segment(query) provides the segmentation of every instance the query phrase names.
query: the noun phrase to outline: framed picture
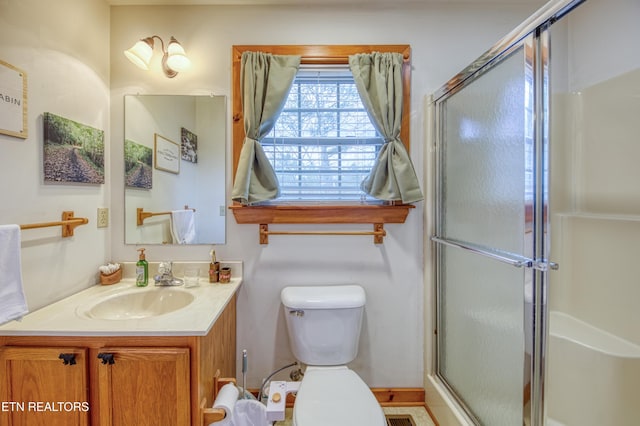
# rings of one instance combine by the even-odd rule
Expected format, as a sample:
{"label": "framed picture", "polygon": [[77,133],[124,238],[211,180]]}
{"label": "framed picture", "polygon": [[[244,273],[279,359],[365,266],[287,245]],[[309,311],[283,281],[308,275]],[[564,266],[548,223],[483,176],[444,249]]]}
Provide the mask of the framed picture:
{"label": "framed picture", "polygon": [[105,183],[104,158],[104,131],[76,122],[60,116],[45,112],[43,116],[44,134],[44,146],[43,165],[45,182],[71,182],[95,184],[101,184]]}
{"label": "framed picture", "polygon": [[127,139],[126,138],[124,146],[125,156],[124,155],[125,165],[125,185],[131,188],[152,189],[152,158],[153,156],[151,148]]}
{"label": "framed picture", "polygon": [[181,131],[181,145],[182,159],[193,163],[197,163],[197,135],[182,126]]}
{"label": "framed picture", "polygon": [[25,72],[1,60],[0,61],[0,133],[24,139],[28,137],[27,110],[27,77]]}
{"label": "framed picture", "polygon": [[173,173],[178,174],[180,170],[180,146],[176,143],[156,133],[154,134],[155,162],[154,164],[156,169],[162,170]]}

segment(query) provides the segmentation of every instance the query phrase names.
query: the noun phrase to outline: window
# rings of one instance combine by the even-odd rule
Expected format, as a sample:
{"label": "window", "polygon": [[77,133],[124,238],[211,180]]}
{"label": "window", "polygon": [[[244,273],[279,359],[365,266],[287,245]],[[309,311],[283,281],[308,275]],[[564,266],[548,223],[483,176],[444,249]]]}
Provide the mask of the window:
{"label": "window", "polygon": [[[275,129],[261,144],[272,160],[278,174],[286,200],[259,206],[245,206],[235,203],[231,208],[238,223],[403,223],[412,205],[383,205],[371,203],[362,203],[359,187],[362,178],[352,176],[350,184],[344,178],[357,173],[345,172],[345,166],[362,169],[367,159],[350,160],[351,152],[329,152],[328,144],[337,150],[335,141],[340,137],[352,138],[355,146],[343,146],[343,150],[369,151],[370,158],[375,158],[381,143],[362,106],[353,106],[353,93],[359,101],[356,88],[349,89],[340,82],[342,73],[334,73],[332,84],[329,74],[324,74],[327,90],[343,88],[344,102],[351,96],[352,101],[343,103],[342,108],[298,108],[295,112],[293,96],[289,99]],[[320,68],[329,65],[348,71],[348,56],[356,53],[387,52],[401,52],[407,59],[403,72],[403,111],[401,139],[409,151],[410,105],[410,47],[406,45],[248,45],[232,47],[232,114],[233,176],[237,167],[245,135],[240,90],[241,55],[245,51],[259,51],[282,55],[301,55],[301,68],[292,93],[297,90],[298,99],[311,84],[302,80],[309,79],[309,67]],[[304,174],[308,178],[312,175],[325,177],[320,190],[309,196],[297,194],[294,188],[303,180]],[[313,173],[300,173],[299,163],[319,154],[322,149],[326,150],[325,156],[333,155],[333,162],[326,162],[317,167]],[[330,115],[334,123],[333,127],[316,125],[315,135],[309,132],[308,123],[324,123]],[[290,151],[303,151],[307,149],[306,154],[293,159]],[[343,171],[342,176],[332,172],[339,169]],[[370,165],[362,177],[368,175]],[[348,113],[346,119],[341,109]],[[330,194],[329,188],[337,193]],[[316,73],[315,81],[320,80]],[[361,164],[354,166],[355,161]]]}
{"label": "window", "polygon": [[302,66],[294,82],[284,108],[271,132],[260,142],[278,177],[281,191],[280,201],[296,200],[305,201],[364,201],[367,195],[360,190],[360,183],[369,173],[384,141],[374,128],[361,101],[350,71],[345,67],[317,68],[313,70]]}

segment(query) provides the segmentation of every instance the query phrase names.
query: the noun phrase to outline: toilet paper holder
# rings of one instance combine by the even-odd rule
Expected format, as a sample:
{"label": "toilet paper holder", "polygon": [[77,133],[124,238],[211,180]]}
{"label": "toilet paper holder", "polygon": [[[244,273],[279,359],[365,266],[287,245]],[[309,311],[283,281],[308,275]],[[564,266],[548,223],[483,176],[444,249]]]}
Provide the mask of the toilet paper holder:
{"label": "toilet paper holder", "polygon": [[226,414],[223,409],[213,408],[211,406],[215,400],[221,388],[228,383],[236,384],[236,378],[220,378],[220,370],[217,370],[213,379],[213,389],[212,404],[207,404],[207,398],[203,397],[200,404],[200,424],[203,426],[207,426],[212,423],[224,420]]}

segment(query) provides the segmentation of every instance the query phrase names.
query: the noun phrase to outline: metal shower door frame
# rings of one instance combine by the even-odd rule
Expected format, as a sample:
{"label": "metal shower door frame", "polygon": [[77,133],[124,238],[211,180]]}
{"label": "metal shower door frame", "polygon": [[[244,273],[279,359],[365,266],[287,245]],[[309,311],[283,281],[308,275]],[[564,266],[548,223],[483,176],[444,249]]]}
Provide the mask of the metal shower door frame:
{"label": "metal shower door frame", "polygon": [[[543,269],[547,266],[535,258],[534,244],[525,247],[522,254],[508,252],[464,241],[449,238],[444,234],[445,220],[443,212],[443,182],[445,157],[444,138],[446,101],[452,96],[472,84],[479,78],[488,73],[505,60],[515,54],[522,54],[526,79],[530,81],[528,96],[534,100],[534,110],[537,114],[534,86],[536,81],[535,50],[535,36],[531,33],[497,54],[481,67],[477,68],[462,81],[435,100],[436,140],[436,170],[435,235],[431,236],[436,262],[436,330],[443,330],[442,310],[440,308],[440,302],[443,298],[443,247],[451,247],[491,259],[497,262],[504,263],[516,268],[524,268],[528,277],[513,285],[521,285],[524,289],[524,282],[529,278],[533,283],[533,288],[537,287],[538,274],[534,273],[537,269]],[[480,421],[469,407],[448,382],[446,377],[442,374],[440,349],[443,345],[443,333],[437,332],[436,341],[435,371],[437,376],[456,402],[474,424],[481,425]],[[522,377],[523,389],[530,389],[533,396],[533,377],[540,376],[533,372],[532,357],[527,358],[523,347],[522,358],[523,362]],[[523,418],[532,418],[533,405],[523,397]],[[522,333],[526,336],[525,329],[535,329],[533,324],[528,323],[531,316],[524,314]],[[537,216],[534,212],[523,224],[523,236],[529,220],[535,236],[536,231],[533,222]],[[530,131],[533,136],[534,152],[538,151],[535,147],[537,141],[534,121],[530,122]],[[534,194],[531,211],[535,211],[537,197],[535,188],[528,188]],[[533,347],[533,342],[526,342],[525,346]],[[523,291],[522,302],[524,306],[525,296]],[[530,168],[534,168],[535,164],[529,164]]]}
{"label": "metal shower door frame", "polygon": [[[523,421],[532,426],[543,426],[545,419],[545,378],[548,326],[548,312],[546,303],[547,285],[547,273],[549,269],[557,269],[558,265],[547,259],[549,244],[548,192],[549,112],[550,105],[549,92],[549,62],[550,58],[549,27],[585,0],[560,0],[550,2],[500,41],[474,62],[439,89],[433,96],[436,130],[435,224],[435,234],[432,238],[436,269],[436,329],[441,330],[441,311],[439,305],[442,295],[442,277],[441,248],[445,246],[454,247],[487,257],[520,268],[526,268],[532,275],[532,313],[523,317],[523,330],[532,330],[527,345],[533,349],[528,359],[523,352],[524,363],[523,368],[524,387],[530,389],[530,398],[523,398]],[[448,239],[443,235],[442,194],[443,161],[442,134],[444,127],[444,101],[489,71],[512,53],[523,46],[525,50],[525,67],[531,74],[533,84],[530,95],[533,100],[533,168],[534,176],[531,214],[533,238],[531,252],[525,256],[493,250],[465,242]],[[440,373],[440,359],[441,333],[436,338],[435,363],[436,375],[471,422],[481,424]],[[523,291],[523,305],[526,296]]]}

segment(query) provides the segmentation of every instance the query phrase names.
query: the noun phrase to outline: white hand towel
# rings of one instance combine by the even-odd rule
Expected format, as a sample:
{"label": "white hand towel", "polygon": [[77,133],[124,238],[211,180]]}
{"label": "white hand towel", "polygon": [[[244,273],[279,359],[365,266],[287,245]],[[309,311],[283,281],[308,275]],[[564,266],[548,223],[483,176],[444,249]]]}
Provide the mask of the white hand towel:
{"label": "white hand towel", "polygon": [[267,419],[266,406],[256,400],[248,399],[237,400],[233,415],[233,419],[235,426],[270,426],[271,424]]}
{"label": "white hand towel", "polygon": [[171,230],[174,241],[174,243],[181,244],[192,244],[196,243],[195,220],[195,212],[191,209],[185,209],[181,210],[176,210],[171,212]]}
{"label": "white hand towel", "polygon": [[19,225],[0,225],[0,324],[16,319],[20,318],[28,312],[22,284],[20,242],[21,242],[20,229]]}

